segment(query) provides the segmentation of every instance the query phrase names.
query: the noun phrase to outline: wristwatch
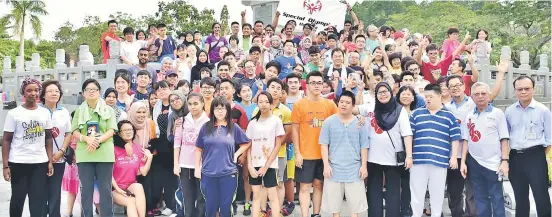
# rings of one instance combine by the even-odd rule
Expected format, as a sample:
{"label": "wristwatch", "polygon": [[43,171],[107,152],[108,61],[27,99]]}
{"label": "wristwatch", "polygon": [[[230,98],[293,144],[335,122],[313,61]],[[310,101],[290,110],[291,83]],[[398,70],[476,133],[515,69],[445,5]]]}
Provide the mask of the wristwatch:
{"label": "wristwatch", "polygon": [[509,163],[509,159],[503,159],[500,161],[504,162],[504,161],[508,163]]}

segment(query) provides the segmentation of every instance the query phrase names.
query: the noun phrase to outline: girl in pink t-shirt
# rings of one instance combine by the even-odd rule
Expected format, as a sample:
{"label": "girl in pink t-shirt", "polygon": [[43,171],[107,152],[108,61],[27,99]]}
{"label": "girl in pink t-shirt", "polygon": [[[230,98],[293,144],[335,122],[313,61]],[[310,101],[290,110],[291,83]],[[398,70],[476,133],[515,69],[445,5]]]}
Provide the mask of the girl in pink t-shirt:
{"label": "girl in pink t-shirt", "polygon": [[115,162],[113,166],[113,176],[112,181],[113,193],[113,200],[116,204],[127,207],[127,216],[132,217],[146,217],[146,201],[143,186],[137,182],[136,176],[139,175],[146,176],[150,168],[153,156],[148,149],[144,149],[140,145],[133,143],[136,131],[131,122],[127,120],[123,120],[118,123],[118,138],[115,138],[115,146],[114,150],[115,154]]}

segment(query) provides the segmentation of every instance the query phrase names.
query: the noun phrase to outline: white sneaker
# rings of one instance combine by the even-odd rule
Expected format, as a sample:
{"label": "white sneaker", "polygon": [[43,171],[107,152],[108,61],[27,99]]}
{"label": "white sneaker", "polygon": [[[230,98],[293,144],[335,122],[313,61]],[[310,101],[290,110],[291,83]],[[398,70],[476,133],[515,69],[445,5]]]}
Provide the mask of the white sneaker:
{"label": "white sneaker", "polygon": [[160,213],[165,216],[171,216],[169,215],[173,214],[172,210],[168,208],[165,209]]}

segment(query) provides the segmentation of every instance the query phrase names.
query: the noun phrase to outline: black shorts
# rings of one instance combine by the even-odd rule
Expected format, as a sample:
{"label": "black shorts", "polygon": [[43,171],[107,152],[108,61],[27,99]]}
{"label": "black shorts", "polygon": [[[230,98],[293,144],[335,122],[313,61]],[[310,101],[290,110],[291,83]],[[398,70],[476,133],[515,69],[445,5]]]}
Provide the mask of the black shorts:
{"label": "black shorts", "polygon": [[[276,169],[272,168],[269,168],[266,172],[264,176],[262,177],[253,178],[250,174],[249,177],[249,184],[252,185],[262,185],[266,188],[275,187],[278,185],[277,173]],[[254,168],[259,171],[260,167],[259,167]]]}
{"label": "black shorts", "polygon": [[318,160],[303,160],[303,163],[302,168],[296,167],[295,176],[295,180],[300,183],[311,183],[315,180],[313,179],[323,180],[324,178],[323,173],[324,169],[324,165],[322,160],[320,159],[316,159]]}

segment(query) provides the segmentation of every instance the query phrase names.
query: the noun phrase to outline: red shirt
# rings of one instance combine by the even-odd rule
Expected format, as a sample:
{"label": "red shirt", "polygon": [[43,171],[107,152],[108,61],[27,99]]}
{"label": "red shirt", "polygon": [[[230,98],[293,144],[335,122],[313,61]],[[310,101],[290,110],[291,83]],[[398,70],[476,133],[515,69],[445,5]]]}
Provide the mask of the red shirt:
{"label": "red shirt", "polygon": [[110,57],[109,50],[109,42],[105,39],[107,35],[108,36],[117,41],[120,41],[116,34],[111,32],[107,32],[103,34],[101,38],[101,45],[103,56],[104,63],[107,63],[107,59],[111,58]]}
{"label": "red shirt", "polygon": [[472,86],[475,82],[472,81],[472,75],[464,75],[462,76],[465,88],[465,94],[468,96],[472,95],[471,94],[471,88]]}
{"label": "red shirt", "polygon": [[436,79],[432,76],[432,72],[439,73],[440,73],[440,76],[446,76],[448,71],[448,69],[451,64],[453,60],[452,56],[448,56],[440,61],[435,65],[430,64],[432,63],[422,61],[422,70],[424,79],[428,81],[429,83],[434,84],[436,83]]}
{"label": "red shirt", "polygon": [[231,115],[233,122],[239,125],[242,129],[242,130],[246,130],[249,122],[245,111],[240,105],[236,104],[235,103],[232,109],[231,114]]}

